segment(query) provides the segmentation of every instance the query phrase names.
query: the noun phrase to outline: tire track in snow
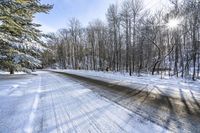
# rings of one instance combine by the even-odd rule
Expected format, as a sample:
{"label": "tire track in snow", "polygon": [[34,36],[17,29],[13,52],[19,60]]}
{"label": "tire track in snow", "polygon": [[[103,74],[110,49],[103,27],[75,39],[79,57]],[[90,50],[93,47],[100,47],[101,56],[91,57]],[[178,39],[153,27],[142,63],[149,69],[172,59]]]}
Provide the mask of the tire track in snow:
{"label": "tire track in snow", "polygon": [[33,131],[34,120],[35,120],[37,110],[40,97],[41,89],[41,76],[40,74],[39,85],[39,86],[36,93],[33,105],[31,111],[31,113],[30,113],[28,122],[24,129],[24,132],[27,133],[32,133]]}
{"label": "tire track in snow", "polygon": [[[87,95],[81,96],[82,95],[78,96],[77,94],[71,93],[71,99],[73,99],[73,101],[76,101],[80,108],[77,113],[79,112],[82,115],[84,115],[83,120],[84,118],[85,123],[89,124],[91,126],[88,130],[89,133],[91,127],[91,130],[92,128],[92,132],[103,132],[107,131],[114,132],[117,128],[119,131],[120,132],[127,132],[127,131],[111,118],[110,119],[109,115],[112,115],[113,112],[107,111],[105,113],[105,109],[101,109],[102,99],[101,100],[99,99],[97,100],[101,103],[95,103],[97,104],[96,106],[90,103],[89,105],[88,105],[84,103],[88,103],[85,101],[89,101],[93,99],[94,95],[90,94],[86,96]],[[63,99],[65,94],[67,96],[69,92],[68,91],[70,90],[65,89],[61,89],[59,93],[61,93],[60,98],[63,104],[65,99]],[[60,78],[54,78],[61,83],[67,82],[66,81]],[[99,116],[99,115],[103,113],[103,118],[101,118],[98,120],[95,118],[93,118]],[[105,106],[115,106],[108,102],[107,104],[107,102],[103,100],[105,102]],[[78,128],[80,133],[81,129],[79,129],[79,126],[75,126],[74,128],[73,126],[73,130],[78,130]],[[78,88],[87,89],[85,88],[81,88],[83,87],[77,84],[79,83],[75,83]],[[78,121],[73,120],[73,116],[71,119],[72,120],[77,124],[75,125],[79,125],[81,123],[76,123]],[[101,123],[113,123],[108,125]],[[90,111],[94,111],[96,112],[90,113]],[[79,89],[75,89],[78,90],[77,92],[81,90]],[[125,123],[124,121],[120,119],[124,123]],[[71,109],[69,108],[66,111]],[[115,118],[117,117],[116,115]],[[71,82],[73,82],[72,80]],[[96,95],[95,96],[96,98]],[[86,132],[86,129],[85,130]]]}
{"label": "tire track in snow", "polygon": [[7,94],[7,95],[11,95],[19,86],[18,84],[14,84],[14,86],[13,84],[11,88],[10,88],[8,93]]}
{"label": "tire track in snow", "polygon": [[55,103],[53,97],[53,93],[52,95],[53,91],[53,88],[51,91],[51,95],[52,107],[55,119],[57,132],[60,133],[58,132],[62,132],[62,129],[59,127],[58,118],[56,111]]}

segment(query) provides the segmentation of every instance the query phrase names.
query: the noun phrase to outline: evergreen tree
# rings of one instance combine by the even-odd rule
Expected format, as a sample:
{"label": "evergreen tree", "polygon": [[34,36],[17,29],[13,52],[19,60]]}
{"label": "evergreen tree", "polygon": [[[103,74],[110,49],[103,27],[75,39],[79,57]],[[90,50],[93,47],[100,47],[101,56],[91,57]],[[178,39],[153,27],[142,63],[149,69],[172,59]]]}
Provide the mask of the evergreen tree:
{"label": "evergreen tree", "polygon": [[30,1],[26,0],[4,0],[0,2],[0,67],[3,68],[9,69],[10,73],[13,74],[15,70],[19,69],[20,68],[31,68],[40,66],[40,62],[37,58],[41,52],[45,49],[44,44],[41,40],[41,37],[46,36],[40,32],[42,31],[36,29],[41,25],[33,23],[33,19],[35,14],[38,13],[48,13],[48,11],[53,7],[50,5],[41,4],[39,0],[34,0]]}

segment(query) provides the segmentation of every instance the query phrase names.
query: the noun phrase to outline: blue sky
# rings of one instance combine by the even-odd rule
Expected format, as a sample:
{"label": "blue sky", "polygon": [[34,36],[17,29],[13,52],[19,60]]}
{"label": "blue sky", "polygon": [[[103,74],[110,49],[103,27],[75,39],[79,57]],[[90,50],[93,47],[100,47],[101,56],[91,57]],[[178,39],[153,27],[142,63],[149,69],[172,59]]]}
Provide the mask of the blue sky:
{"label": "blue sky", "polygon": [[[58,29],[63,28],[68,26],[68,23],[70,19],[74,17],[80,20],[82,26],[87,26],[88,22],[92,21],[98,18],[104,21],[106,20],[105,14],[107,9],[111,3],[119,3],[124,0],[41,0],[42,3],[54,4],[54,7],[50,12],[49,14],[37,14],[34,20],[37,24],[38,23],[42,24],[41,30],[46,33],[51,32],[56,32]],[[160,5],[162,1],[166,1],[164,0],[145,0],[144,4],[146,8],[155,8],[155,7]]]}

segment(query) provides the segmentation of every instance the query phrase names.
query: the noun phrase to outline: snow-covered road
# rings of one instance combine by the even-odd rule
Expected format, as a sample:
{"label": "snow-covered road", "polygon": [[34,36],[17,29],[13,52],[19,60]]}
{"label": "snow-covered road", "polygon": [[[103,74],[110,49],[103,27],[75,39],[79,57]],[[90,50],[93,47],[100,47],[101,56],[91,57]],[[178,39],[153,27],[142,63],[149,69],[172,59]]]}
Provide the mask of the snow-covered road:
{"label": "snow-covered road", "polygon": [[[171,86],[171,82],[167,82],[170,84],[165,84],[166,88],[160,88],[152,86],[150,81],[146,80],[148,84],[141,84],[141,81],[135,77],[133,77],[132,82],[127,85],[122,83],[127,80],[126,77],[123,78],[119,81],[118,77],[113,74],[110,78],[106,78],[108,77],[107,73],[95,72],[91,72],[94,74],[89,75],[90,71],[85,71],[85,73],[81,73],[80,71],[65,71],[56,70],[57,73],[60,73],[70,77],[74,80],[96,92],[100,95],[120,105],[145,118],[174,132],[188,133],[189,132],[196,133],[200,133],[200,109],[198,87],[198,83],[193,85],[197,87],[191,88],[184,88],[183,86],[177,89],[175,86]],[[162,81],[158,82],[151,82],[156,85],[163,83]],[[175,93],[173,93],[179,91],[179,95]],[[167,88],[171,88],[169,92]]]}
{"label": "snow-covered road", "polygon": [[38,72],[37,75],[22,75],[0,77],[0,133],[35,133],[39,132],[46,133],[53,132],[62,133],[81,132],[85,133],[89,132],[93,133],[98,132],[105,133],[140,132],[168,132],[167,130],[122,107],[111,101],[102,97],[90,89],[85,85],[66,77],[60,75],[47,72]]}

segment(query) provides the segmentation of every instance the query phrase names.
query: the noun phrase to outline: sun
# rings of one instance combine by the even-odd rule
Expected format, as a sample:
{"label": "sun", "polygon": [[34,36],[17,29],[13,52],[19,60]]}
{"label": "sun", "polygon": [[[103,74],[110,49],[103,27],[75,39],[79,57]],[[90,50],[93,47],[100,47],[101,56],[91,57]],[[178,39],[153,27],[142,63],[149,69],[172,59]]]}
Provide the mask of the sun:
{"label": "sun", "polygon": [[176,18],[169,20],[168,24],[167,22],[167,26],[169,29],[173,29],[177,28],[180,23],[180,19]]}

